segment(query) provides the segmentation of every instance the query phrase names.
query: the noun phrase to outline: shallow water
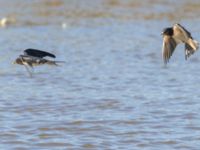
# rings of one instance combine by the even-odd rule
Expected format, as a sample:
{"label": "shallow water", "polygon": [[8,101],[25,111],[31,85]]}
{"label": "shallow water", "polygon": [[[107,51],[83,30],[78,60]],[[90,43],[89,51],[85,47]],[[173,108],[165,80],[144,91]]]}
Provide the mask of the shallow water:
{"label": "shallow water", "polygon": [[[168,66],[164,67],[161,57],[162,38],[160,34],[163,28],[170,25],[178,20],[191,31],[194,38],[200,41],[200,29],[198,25],[200,18],[192,19],[197,15],[195,11],[190,14],[165,17],[169,14],[164,14],[162,18],[159,13],[164,12],[168,13],[176,8],[178,4],[173,5],[169,0],[167,4],[160,1],[147,1],[151,7],[145,11],[154,14],[152,18],[146,18],[146,14],[133,14],[133,12],[139,12],[145,9],[146,3],[134,1],[101,1],[97,3],[88,0],[84,2],[77,0],[72,3],[64,1],[38,1],[30,2],[19,0],[13,3],[1,1],[2,6],[1,13],[15,19],[8,26],[0,29],[1,37],[0,65],[1,69],[0,74],[0,149],[12,150],[49,149],[131,149],[157,150],[164,149],[198,150],[200,145],[200,118],[198,113],[200,109],[199,101],[200,97],[200,75],[198,71],[200,52],[195,53],[188,61],[184,60],[183,45],[178,46]],[[58,67],[44,66],[35,68],[33,77],[31,79],[23,66],[13,65],[12,61],[25,49],[31,47],[46,50],[55,54],[58,60],[62,60],[67,62]],[[73,10],[77,8],[77,14],[67,12],[63,10]],[[191,1],[191,6],[198,3],[198,1]],[[66,24],[66,28],[62,28],[62,24]],[[182,1],[183,6],[188,2]],[[14,8],[17,2],[19,7]],[[35,13],[39,10],[44,13]]]}

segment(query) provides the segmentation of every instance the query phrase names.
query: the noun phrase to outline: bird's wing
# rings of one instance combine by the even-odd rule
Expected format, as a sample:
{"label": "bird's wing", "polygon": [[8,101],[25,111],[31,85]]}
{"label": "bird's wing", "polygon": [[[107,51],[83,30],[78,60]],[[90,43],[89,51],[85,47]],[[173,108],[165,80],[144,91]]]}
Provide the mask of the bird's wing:
{"label": "bird's wing", "polygon": [[171,37],[169,36],[163,36],[163,48],[162,53],[164,62],[166,65],[169,61],[169,60],[173,53],[177,45],[176,41]]}
{"label": "bird's wing", "polygon": [[198,49],[199,45],[199,43],[192,38],[191,33],[184,28],[184,27],[179,24],[175,24],[174,27],[175,32],[174,33],[175,35],[173,36],[175,40],[180,40],[185,43],[185,50],[187,56],[188,54],[187,58],[188,57]]}
{"label": "bird's wing", "polygon": [[24,54],[30,56],[42,58],[46,56],[48,56],[53,58],[57,57],[55,55],[48,52],[43,51],[34,49],[26,49],[25,51],[24,49]]}
{"label": "bird's wing", "polygon": [[184,27],[179,24],[175,24],[173,27],[174,31],[174,34],[176,38],[179,38],[177,39],[183,41],[181,42],[186,42],[188,39],[189,38],[193,39],[190,32],[184,28]]}

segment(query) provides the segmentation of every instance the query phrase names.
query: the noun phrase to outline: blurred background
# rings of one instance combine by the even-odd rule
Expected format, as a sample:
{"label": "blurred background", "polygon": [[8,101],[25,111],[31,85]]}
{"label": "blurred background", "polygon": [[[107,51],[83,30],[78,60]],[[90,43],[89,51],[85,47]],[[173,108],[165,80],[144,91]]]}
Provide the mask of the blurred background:
{"label": "blurred background", "polygon": [[[200,76],[198,70],[200,62],[200,55],[198,51],[185,62],[184,56],[184,45],[179,45],[173,55],[167,67],[164,67],[161,55],[162,47],[162,38],[161,33],[163,28],[171,26],[175,23],[179,23],[191,32],[195,40],[200,41],[200,4],[199,0],[184,0],[180,1],[168,0],[39,0],[30,1],[20,0],[8,1],[0,0],[0,31],[1,35],[0,66],[0,149],[13,150],[24,150],[49,149],[53,150],[78,149],[104,149],[157,150],[164,149],[199,150],[200,120],[199,114],[200,106],[199,102],[200,96],[199,84]],[[23,66],[11,64],[26,48],[34,48],[47,51],[57,55],[56,59],[67,62],[58,67],[46,66],[35,67],[33,78],[30,77]]]}

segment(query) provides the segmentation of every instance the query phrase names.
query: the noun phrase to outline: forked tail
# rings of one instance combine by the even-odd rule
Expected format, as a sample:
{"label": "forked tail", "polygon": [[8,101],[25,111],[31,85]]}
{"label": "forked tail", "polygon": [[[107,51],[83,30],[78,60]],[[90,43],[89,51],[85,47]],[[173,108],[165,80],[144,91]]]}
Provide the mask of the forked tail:
{"label": "forked tail", "polygon": [[199,46],[199,44],[196,40],[190,39],[189,38],[188,44],[194,49],[192,50],[196,50],[194,51],[198,50]]}
{"label": "forked tail", "polygon": [[59,66],[60,63],[65,63],[65,61],[54,61],[48,60],[47,63],[49,65]]}

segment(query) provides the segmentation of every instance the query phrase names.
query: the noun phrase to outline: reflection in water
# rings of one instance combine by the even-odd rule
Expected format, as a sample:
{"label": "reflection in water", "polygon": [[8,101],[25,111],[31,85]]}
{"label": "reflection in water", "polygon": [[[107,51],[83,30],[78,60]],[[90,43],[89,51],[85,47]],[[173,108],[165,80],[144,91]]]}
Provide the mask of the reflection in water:
{"label": "reflection in water", "polygon": [[[0,149],[110,149],[198,149],[199,136],[200,132],[199,127],[199,83],[200,77],[198,71],[198,51],[190,60],[184,61],[181,45],[174,53],[181,53],[173,56],[168,67],[164,69],[161,57],[162,38],[160,34],[163,28],[181,19],[181,23],[196,32],[200,30],[193,19],[200,9],[193,9],[183,16],[182,11],[199,6],[197,1],[184,1],[180,3],[172,1],[163,2],[158,0],[154,1],[126,1],[118,0],[96,1],[87,0],[83,2],[79,0],[71,1],[40,0],[23,2],[18,0],[13,2],[0,1],[2,6],[1,12],[2,16],[13,16],[17,22],[9,24],[6,28],[1,28],[1,44],[0,59],[1,65],[0,78],[1,82],[0,105]],[[11,64],[22,50],[31,47],[45,50],[49,50],[56,55],[58,60],[65,60],[66,64],[52,69],[47,66],[38,67],[34,77],[30,78],[20,68]],[[63,23],[67,24],[64,31],[62,27]],[[198,40],[198,34],[193,36]]]}

